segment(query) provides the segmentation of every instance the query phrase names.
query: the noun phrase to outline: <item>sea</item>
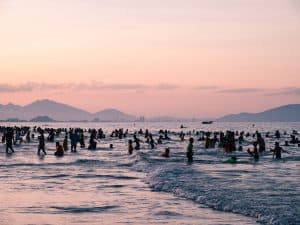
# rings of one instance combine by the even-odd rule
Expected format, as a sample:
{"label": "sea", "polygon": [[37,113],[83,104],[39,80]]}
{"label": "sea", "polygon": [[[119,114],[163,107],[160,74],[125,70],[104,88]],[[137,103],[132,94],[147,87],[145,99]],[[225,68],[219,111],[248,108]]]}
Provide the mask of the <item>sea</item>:
{"label": "sea", "polygon": [[[300,133],[300,123],[214,123],[207,126],[198,122],[184,123],[183,129],[180,122],[140,122],[138,123],[3,123],[0,126],[36,126],[44,128],[102,128],[106,135],[106,139],[98,141],[97,150],[79,149],[77,153],[66,152],[64,157],[58,158],[54,156],[55,143],[46,142],[47,156],[37,156],[37,137],[29,143],[16,144],[15,153],[6,155],[4,145],[0,143],[0,225],[39,224],[43,225],[56,224],[173,224],[212,224],[217,225],[234,224],[245,225],[256,224],[295,225],[300,224],[300,149],[297,145],[284,146],[285,141],[289,140],[293,131]],[[265,138],[267,151],[261,155],[259,161],[254,161],[245,150],[256,140],[252,136],[248,137],[242,145],[244,150],[231,153],[226,153],[220,148],[205,149],[203,142],[196,140],[195,131],[226,131],[226,130],[251,132],[259,131],[264,135],[270,131],[270,138]],[[140,150],[134,151],[132,155],[128,155],[128,139],[132,138],[132,134],[141,129],[148,129],[157,140],[160,130],[170,130],[170,140],[164,140],[163,144],[151,149],[143,137],[139,136],[142,141]],[[281,160],[274,160],[270,151],[274,147],[275,139],[274,134],[277,129],[281,132],[280,144],[287,153],[283,152]],[[194,137],[194,163],[188,164],[185,155],[189,137]],[[128,129],[130,134],[127,139],[110,138],[111,131],[119,128]],[[163,158],[159,155],[166,147],[170,148],[170,158]],[[237,164],[224,163],[231,156],[237,156]],[[185,138],[182,142],[177,134],[182,131],[189,134]],[[64,134],[55,140],[62,142]],[[85,133],[87,145],[89,135]],[[114,147],[110,148],[111,143]]]}

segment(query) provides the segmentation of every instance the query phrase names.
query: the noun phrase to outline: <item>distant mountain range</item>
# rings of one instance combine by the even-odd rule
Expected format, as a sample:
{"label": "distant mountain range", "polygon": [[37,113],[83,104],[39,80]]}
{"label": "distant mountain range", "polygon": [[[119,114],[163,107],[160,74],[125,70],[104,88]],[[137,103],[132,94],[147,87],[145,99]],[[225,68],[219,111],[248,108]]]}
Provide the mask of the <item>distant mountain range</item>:
{"label": "distant mountain range", "polygon": [[233,114],[225,116],[217,120],[217,121],[224,122],[300,122],[300,104],[290,104],[292,105],[287,105],[271,109],[263,112],[257,113],[247,113]]}
{"label": "distant mountain range", "polygon": [[134,121],[138,120],[139,118],[133,115],[126,114],[118,110],[114,109],[107,109],[95,113],[91,113],[68,105],[60,103],[46,99],[44,100],[39,100],[32,103],[24,106],[20,106],[12,104],[4,105],[0,105],[0,120],[7,120],[11,121],[22,120],[43,122],[62,121],[93,121],[106,122],[113,121],[117,122]]}
{"label": "distant mountain range", "polygon": [[[199,119],[192,119],[176,118],[167,116],[148,118],[140,117],[124,113],[116,109],[106,109],[95,113],[91,113],[75,107],[50,100],[46,99],[34,101],[34,102],[24,106],[14,105],[15,104],[0,105],[0,121],[21,122],[25,121],[40,122],[49,122],[62,121],[66,122],[71,121],[79,121],[110,122],[135,122],[137,121],[162,122],[183,121],[181,122],[202,121]],[[244,113],[228,115],[213,121],[228,122],[271,122],[275,121],[290,122],[300,122],[300,104],[294,104],[292,105],[287,105],[272,109],[259,113]]]}

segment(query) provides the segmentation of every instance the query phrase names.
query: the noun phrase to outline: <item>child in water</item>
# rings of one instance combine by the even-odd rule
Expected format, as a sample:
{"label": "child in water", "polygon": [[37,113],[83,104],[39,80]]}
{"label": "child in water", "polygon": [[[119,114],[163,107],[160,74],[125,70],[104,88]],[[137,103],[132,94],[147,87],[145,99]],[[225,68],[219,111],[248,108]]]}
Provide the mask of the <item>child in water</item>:
{"label": "child in water", "polygon": [[162,157],[169,158],[170,149],[168,148],[166,148],[164,152],[162,152],[160,156]]}
{"label": "child in water", "polygon": [[193,162],[193,144],[194,140],[195,139],[191,138],[190,137],[189,142],[187,149],[186,155],[189,163]]}
{"label": "child in water", "polygon": [[61,146],[59,142],[56,142],[56,152],[54,154],[55,156],[60,157],[64,156],[64,152],[62,144]]}

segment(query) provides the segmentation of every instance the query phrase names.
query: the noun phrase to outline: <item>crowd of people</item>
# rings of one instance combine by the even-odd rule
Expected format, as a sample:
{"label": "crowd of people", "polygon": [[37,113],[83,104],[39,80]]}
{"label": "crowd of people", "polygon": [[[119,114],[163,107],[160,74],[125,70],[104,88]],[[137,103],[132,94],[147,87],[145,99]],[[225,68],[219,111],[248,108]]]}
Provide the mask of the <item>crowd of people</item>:
{"label": "crowd of people", "polygon": [[[155,136],[147,129],[141,129],[132,133],[127,129],[116,129],[107,135],[102,129],[60,128],[56,129],[52,128],[47,128],[43,129],[39,127],[6,127],[2,126],[0,129],[0,134],[2,134],[2,143],[5,144],[6,154],[13,154],[15,151],[14,146],[17,144],[29,143],[36,139],[38,140],[37,151],[37,155],[47,155],[46,148],[46,142],[55,143],[56,149],[54,155],[58,157],[64,156],[64,153],[69,150],[69,141],[71,153],[76,153],[78,144],[79,144],[81,149],[86,148],[85,140],[89,139],[87,149],[92,150],[96,150],[99,142],[103,139],[110,138],[124,139],[128,140],[128,154],[131,155],[135,151],[141,150],[141,143],[147,144],[151,150],[160,145],[174,141],[179,141],[184,142],[186,136],[189,136],[186,152],[186,158],[188,163],[193,163],[194,147],[195,140],[203,144],[203,148],[208,149],[220,149],[226,153],[232,153],[238,151],[244,151],[243,146],[248,146],[246,151],[256,162],[263,153],[267,151],[265,138],[273,138],[275,147],[269,150],[273,155],[273,159],[282,159],[282,152],[290,154],[280,146],[281,137],[285,136],[284,145],[288,146],[292,145],[300,147],[300,142],[298,138],[298,133],[295,129],[291,134],[283,133],[283,136],[278,129],[275,133],[268,132],[263,134],[257,131],[252,133],[241,131],[212,132],[202,131],[188,131],[172,132],[168,130],[159,130]],[[170,158],[170,148],[166,146],[165,151],[160,153],[160,157]],[[232,163],[237,163],[237,156],[232,156],[225,162]],[[62,144],[59,141],[61,136],[64,137]],[[110,144],[110,148],[113,149],[113,144]],[[88,133],[89,137],[84,136]],[[249,137],[252,140],[249,142]],[[34,136],[38,134],[37,138]]]}

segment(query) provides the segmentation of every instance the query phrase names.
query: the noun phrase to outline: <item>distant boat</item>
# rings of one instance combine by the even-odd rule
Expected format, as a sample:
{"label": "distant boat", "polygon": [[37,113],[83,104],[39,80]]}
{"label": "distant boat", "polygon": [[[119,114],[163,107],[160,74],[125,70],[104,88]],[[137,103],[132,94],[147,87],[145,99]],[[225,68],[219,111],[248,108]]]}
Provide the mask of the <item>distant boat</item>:
{"label": "distant boat", "polygon": [[203,121],[202,124],[212,124],[214,122],[212,121]]}

